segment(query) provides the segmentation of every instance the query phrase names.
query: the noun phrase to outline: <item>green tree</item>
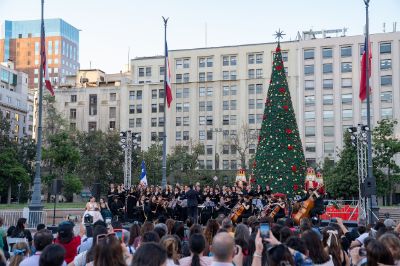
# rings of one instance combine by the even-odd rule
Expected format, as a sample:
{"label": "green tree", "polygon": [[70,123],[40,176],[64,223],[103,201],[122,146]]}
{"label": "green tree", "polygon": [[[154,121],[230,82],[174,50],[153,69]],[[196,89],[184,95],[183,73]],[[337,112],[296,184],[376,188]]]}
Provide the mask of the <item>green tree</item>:
{"label": "green tree", "polygon": [[256,155],[256,159],[254,172],[257,183],[264,185],[269,184],[273,192],[279,192],[292,195],[301,193],[304,181],[306,166],[302,144],[300,138],[295,115],[292,103],[282,59],[281,51],[279,41],[273,61],[271,78],[267,96]]}
{"label": "green tree", "polygon": [[106,187],[110,182],[119,183],[123,181],[123,172],[122,168],[124,160],[122,150],[119,144],[119,135],[115,132],[108,132],[106,133],[99,131],[93,132],[77,132],[75,141],[79,148],[81,158],[78,169],[78,174],[85,186],[91,187],[95,183],[100,183],[102,188]]}
{"label": "green tree", "polygon": [[385,195],[387,204],[391,205],[392,203],[394,189],[394,185],[400,181],[400,167],[396,163],[394,157],[396,154],[400,152],[400,140],[394,137],[394,129],[398,122],[395,120],[384,119],[378,122],[378,125],[373,130],[373,146],[374,156],[373,160],[374,168],[381,171],[376,176],[378,191]]}
{"label": "green tree", "polygon": [[159,144],[155,144],[154,142],[147,150],[143,152],[141,157],[145,162],[147,174],[147,179],[149,184],[161,184],[162,172],[162,146]]}
{"label": "green tree", "polygon": [[[179,180],[179,182],[190,183],[191,181],[190,179],[198,175],[195,170],[198,164],[198,158],[200,154],[204,153],[204,145],[200,144],[196,144],[190,148],[190,152],[187,147],[188,146],[178,145],[173,148],[172,153],[168,155],[167,160],[167,172],[169,176],[174,178],[175,180]],[[169,180],[170,182],[173,180]]]}
{"label": "green tree", "polygon": [[348,199],[352,197],[358,197],[359,189],[358,175],[357,164],[357,152],[356,148],[351,143],[350,133],[346,132],[344,134],[344,146],[338,155],[339,159],[333,168],[333,170],[331,165],[327,165],[327,173],[324,172],[324,182],[327,190],[333,197],[338,198],[342,197],[343,198]]}
{"label": "green tree", "polygon": [[64,196],[66,197],[67,201],[71,201],[74,193],[79,193],[82,189],[83,185],[81,180],[76,175],[72,174],[67,174],[66,176],[65,174],[63,185]]}

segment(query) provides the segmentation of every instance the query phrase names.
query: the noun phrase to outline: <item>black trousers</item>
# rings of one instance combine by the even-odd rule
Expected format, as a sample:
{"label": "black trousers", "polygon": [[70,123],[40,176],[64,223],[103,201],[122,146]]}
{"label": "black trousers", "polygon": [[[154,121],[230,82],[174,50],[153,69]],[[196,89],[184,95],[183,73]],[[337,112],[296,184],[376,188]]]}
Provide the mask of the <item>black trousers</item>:
{"label": "black trousers", "polygon": [[187,208],[188,212],[188,218],[193,218],[195,223],[197,224],[198,222],[197,217],[198,219],[198,207],[196,206],[192,206],[194,207],[189,207]]}

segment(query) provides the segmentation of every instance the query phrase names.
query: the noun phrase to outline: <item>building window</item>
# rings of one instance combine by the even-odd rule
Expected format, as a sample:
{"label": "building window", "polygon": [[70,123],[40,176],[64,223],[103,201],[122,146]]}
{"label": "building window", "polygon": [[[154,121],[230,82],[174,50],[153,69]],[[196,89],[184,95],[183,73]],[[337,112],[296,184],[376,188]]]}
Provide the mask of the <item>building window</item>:
{"label": "building window", "polygon": [[183,76],[183,81],[184,83],[188,83],[189,81],[189,75],[190,77],[189,73],[184,73]]}
{"label": "building window", "polygon": [[256,109],[263,109],[264,105],[263,99],[257,99],[256,102]]}
{"label": "building window", "polygon": [[249,69],[248,72],[248,79],[254,79],[255,77],[255,70],[253,69]]}
{"label": "building window", "polygon": [[328,137],[333,136],[334,136],[334,127],[332,126],[324,126],[323,129],[324,136]]}
{"label": "building window", "polygon": [[133,128],[135,125],[135,119],[134,118],[130,118],[129,121],[129,128]]}
{"label": "building window", "polygon": [[381,76],[380,80],[381,86],[391,86],[392,84],[392,76],[390,75],[384,75],[386,76]]}
{"label": "building window", "polygon": [[189,131],[183,131],[183,140],[189,140]]}
{"label": "building window", "polygon": [[342,78],[341,81],[341,87],[344,88],[351,88],[352,86],[352,79],[350,78]]}
{"label": "building window", "polygon": [[190,104],[187,102],[183,104],[183,112],[189,112],[189,110]]}
{"label": "building window", "polygon": [[76,109],[70,109],[70,119],[76,119]]}
{"label": "building window", "polygon": [[151,77],[151,67],[146,67],[146,77]]}
{"label": "building window", "polygon": [[207,101],[206,106],[206,110],[209,111],[213,111],[213,102],[211,101]]}
{"label": "building window", "polygon": [[384,103],[392,103],[392,92],[390,91],[385,91],[387,92],[382,92],[380,95],[381,102]]}
{"label": "building window", "polygon": [[207,133],[207,140],[213,140],[213,131],[211,130],[207,130],[206,135]]}
{"label": "building window", "polygon": [[249,114],[248,117],[248,123],[251,124],[255,124],[255,114]]}
{"label": "building window", "polygon": [[211,126],[213,125],[213,116],[207,116],[206,119],[206,125]]}
{"label": "building window", "polygon": [[144,77],[145,75],[145,68],[141,67],[140,66],[138,73],[139,71],[139,77]]}
{"label": "building window", "polygon": [[255,55],[253,54],[248,54],[248,64],[254,64],[255,62]]}
{"label": "building window", "polygon": [[304,74],[307,75],[313,75],[314,73],[314,65],[304,65]]}
{"label": "building window", "polygon": [[353,117],[353,110],[351,109],[345,109],[343,110],[342,111],[342,120],[351,120]]}
{"label": "building window", "polygon": [[116,118],[116,107],[109,107],[109,118]]}
{"label": "building window", "polygon": [[315,119],[315,111],[306,111],[305,114],[305,121],[314,121]]}
{"label": "building window", "polygon": [[205,116],[199,116],[199,125],[205,125],[206,124],[206,120]]}
{"label": "building window", "polygon": [[229,115],[223,115],[223,125],[229,125]]}
{"label": "building window", "polygon": [[248,109],[255,109],[255,99],[249,99],[248,102]]}
{"label": "building window", "polygon": [[334,153],[334,143],[332,142],[325,142],[324,145],[324,153],[330,154]]}
{"label": "building window", "polygon": [[315,136],[315,126],[306,126],[305,129],[305,135],[306,137],[310,137]]}
{"label": "building window", "polygon": [[304,50],[304,60],[313,59],[314,59],[314,49],[308,49]]}
{"label": "building window", "polygon": [[305,96],[304,100],[305,106],[314,106],[315,104],[315,96],[313,95],[309,95],[311,96]]}
{"label": "building window", "polygon": [[381,118],[384,119],[392,119],[393,117],[393,112],[391,107],[389,108],[382,108],[381,111]]}
{"label": "building window", "polygon": [[182,74],[176,74],[176,83],[182,83],[183,79],[182,78]]}
{"label": "building window", "polygon": [[309,142],[305,144],[305,151],[308,152],[315,152],[316,150],[316,146],[315,142]]}
{"label": "building window", "polygon": [[262,94],[263,92],[263,88],[262,84],[256,84],[256,94]]}
{"label": "building window", "polygon": [[139,113],[137,114],[142,113],[142,104],[138,104],[136,107],[136,112]]}
{"label": "building window", "polygon": [[256,64],[262,64],[263,62],[263,54],[262,53],[258,53],[257,55],[256,53]]}
{"label": "building window", "polygon": [[263,78],[263,69],[256,69],[256,78],[258,79]]}
{"label": "building window", "polygon": [[314,90],[314,80],[305,80],[305,90]]}
{"label": "building window", "polygon": [[199,75],[199,82],[205,82],[206,78],[205,77],[205,72],[200,72]]}
{"label": "building window", "polygon": [[203,97],[206,96],[206,88],[204,87],[199,87],[199,97]]}
{"label": "building window", "polygon": [[136,98],[137,100],[141,100],[142,98],[142,91],[140,90],[139,89],[136,93]]}
{"label": "building window", "polygon": [[392,67],[392,63],[391,59],[384,59],[380,60],[380,69],[383,70],[391,69]]}
{"label": "building window", "polygon": [[151,91],[152,99],[157,99],[157,90],[155,89]]}
{"label": "building window", "polygon": [[129,105],[129,114],[134,114],[135,112],[135,105]]}
{"label": "building window", "polygon": [[342,104],[352,104],[352,94],[342,94]]}
{"label": "building window", "polygon": [[332,110],[324,110],[323,113],[323,120],[326,121],[333,121],[334,115],[334,111]]}
{"label": "building window", "polygon": [[164,76],[165,74],[165,67],[164,66],[160,66],[159,69],[159,74],[160,76]]}
{"label": "building window", "polygon": [[182,94],[183,98],[187,98],[185,99],[189,98],[189,88],[183,88]]}
{"label": "building window", "polygon": [[322,56],[324,59],[328,58],[332,58],[333,52],[332,48],[323,48],[322,52]]}
{"label": "building window", "polygon": [[199,133],[199,140],[205,140],[205,131],[204,130],[200,130]]}
{"label": "building window", "polygon": [[176,131],[176,141],[181,141],[182,139],[182,132],[180,131]]}
{"label": "building window", "polygon": [[323,79],[323,89],[333,89],[333,79]]}
{"label": "building window", "polygon": [[350,46],[344,46],[342,47],[341,48],[341,55],[342,59],[344,57],[351,57],[352,55],[352,47]]}
{"label": "building window", "polygon": [[72,102],[77,102],[77,95],[71,95],[70,100]]}
{"label": "building window", "polygon": [[205,102],[204,101],[200,101],[199,104],[199,111],[205,111]]}
{"label": "building window", "polygon": [[182,124],[182,117],[176,117],[176,126],[181,126]]}
{"label": "building window", "polygon": [[134,100],[135,98],[135,91],[129,91],[129,100]]}
{"label": "building window", "polygon": [[391,53],[391,43],[380,43],[380,54],[382,54]]}
{"label": "building window", "polygon": [[151,110],[152,113],[157,113],[157,104],[155,103],[153,104],[151,104],[151,108],[152,112]]}
{"label": "building window", "polygon": [[288,60],[288,52],[281,52],[282,56],[282,60],[283,62],[287,62]]}
{"label": "building window", "polygon": [[164,125],[164,117],[159,117],[158,120],[158,127],[163,127]]}
{"label": "building window", "polygon": [[212,81],[213,79],[213,72],[207,72],[207,81]]}
{"label": "building window", "polygon": [[95,122],[89,122],[88,125],[88,130],[89,132],[93,132],[97,130],[97,123]]}
{"label": "building window", "polygon": [[97,95],[95,94],[90,94],[89,97],[89,115],[97,115]]}
{"label": "building window", "polygon": [[189,126],[189,117],[183,117],[183,126]]}
{"label": "building window", "polygon": [[157,127],[157,118],[151,118],[151,127]]}
{"label": "building window", "polygon": [[330,95],[323,95],[323,105],[333,105],[333,95],[329,94]]}
{"label": "building window", "polygon": [[341,72],[343,73],[352,72],[352,63],[350,62],[342,62],[341,65]]}
{"label": "building window", "polygon": [[116,121],[109,121],[109,129],[111,130],[115,130],[116,126]]}
{"label": "building window", "polygon": [[232,70],[231,72],[230,70],[230,80],[236,80],[237,79],[237,75],[236,70]]}
{"label": "building window", "polygon": [[323,64],[323,73],[325,74],[334,72],[333,71],[333,64],[331,63],[327,63]]}
{"label": "building window", "polygon": [[223,71],[223,80],[229,80],[229,71]]}
{"label": "building window", "polygon": [[254,94],[255,94],[255,84],[249,84],[248,87],[248,93],[249,95]]}

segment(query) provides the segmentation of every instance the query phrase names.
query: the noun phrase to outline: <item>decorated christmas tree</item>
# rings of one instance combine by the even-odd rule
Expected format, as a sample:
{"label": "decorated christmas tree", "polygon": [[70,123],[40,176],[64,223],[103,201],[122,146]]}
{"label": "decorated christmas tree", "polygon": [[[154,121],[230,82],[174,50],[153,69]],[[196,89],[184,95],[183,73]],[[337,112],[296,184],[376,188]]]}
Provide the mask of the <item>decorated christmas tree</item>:
{"label": "decorated christmas tree", "polygon": [[303,189],[306,167],[302,144],[300,138],[297,124],[282,60],[280,45],[279,40],[274,57],[270,82],[266,101],[261,129],[259,136],[256,155],[253,167],[257,184],[269,185],[273,193],[279,192],[287,194],[291,196],[301,194]]}

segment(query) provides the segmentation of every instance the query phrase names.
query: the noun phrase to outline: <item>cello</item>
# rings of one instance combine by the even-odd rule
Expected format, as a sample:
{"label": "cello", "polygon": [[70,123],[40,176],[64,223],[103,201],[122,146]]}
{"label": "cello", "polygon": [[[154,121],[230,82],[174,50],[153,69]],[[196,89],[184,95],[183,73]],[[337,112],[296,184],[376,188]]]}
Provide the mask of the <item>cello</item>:
{"label": "cello", "polygon": [[245,209],[245,207],[239,202],[233,209],[231,215],[230,213],[230,218],[233,223],[236,223],[239,218],[243,213]]}
{"label": "cello", "polygon": [[320,195],[316,192],[325,185],[321,184],[313,191],[313,192],[309,197],[309,198],[302,203],[300,208],[297,213],[293,214],[293,220],[298,226],[303,218],[309,217],[309,215],[311,211],[314,207],[316,198],[320,197],[318,196]]}

